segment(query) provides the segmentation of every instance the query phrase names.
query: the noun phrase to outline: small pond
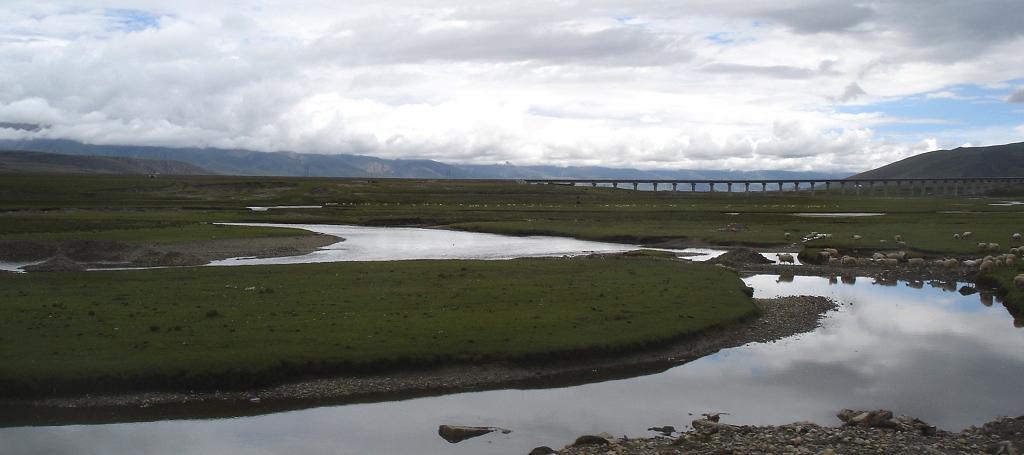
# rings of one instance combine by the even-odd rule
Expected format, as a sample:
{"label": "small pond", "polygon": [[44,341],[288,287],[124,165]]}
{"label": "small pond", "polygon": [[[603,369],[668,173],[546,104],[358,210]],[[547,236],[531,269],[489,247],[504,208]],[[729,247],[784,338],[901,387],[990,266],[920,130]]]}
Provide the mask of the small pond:
{"label": "small pond", "polygon": [[[144,453],[151,454],[218,453],[388,454],[403,453],[437,454],[526,453],[540,444],[559,448],[583,434],[606,431],[615,435],[654,436],[649,427],[672,425],[680,430],[704,412],[724,412],[724,422],[738,424],[779,424],[805,420],[827,425],[839,425],[835,413],[842,408],[891,409],[896,413],[913,415],[946,430],[958,430],[1003,415],[1024,415],[1024,394],[1019,392],[1024,370],[1024,334],[1001,305],[979,294],[965,296],[956,291],[963,283],[876,282],[865,278],[844,281],[800,276],[780,280],[775,274],[744,278],[758,297],[801,294],[830,296],[841,304],[838,310],[829,314],[817,330],[773,343],[744,345],[659,372],[639,372],[633,377],[551,388],[490,390],[382,402],[324,406],[246,417],[111,424],[0,428],[0,453]],[[436,434],[440,424],[491,426],[513,430],[508,434],[496,433],[450,445]],[[258,413],[263,404],[246,404],[251,410],[235,414]]]}

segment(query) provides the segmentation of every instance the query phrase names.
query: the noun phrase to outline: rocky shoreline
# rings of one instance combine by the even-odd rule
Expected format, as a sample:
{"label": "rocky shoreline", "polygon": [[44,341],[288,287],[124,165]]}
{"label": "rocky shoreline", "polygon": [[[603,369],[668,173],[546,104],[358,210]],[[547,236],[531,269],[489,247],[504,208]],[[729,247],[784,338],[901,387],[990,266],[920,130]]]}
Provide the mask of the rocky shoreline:
{"label": "rocky shoreline", "polygon": [[855,454],[1018,454],[1024,447],[1024,416],[1014,418],[1000,417],[979,427],[972,426],[959,432],[942,431],[915,418],[906,416],[893,417],[891,412],[885,410],[863,411],[841,410],[836,415],[845,423],[837,427],[825,427],[809,422],[800,422],[775,426],[738,426],[721,423],[715,414],[692,422],[693,430],[676,434],[674,427],[658,428],[666,434],[655,438],[620,439],[607,436],[582,436],[563,450],[557,451],[547,447],[537,447],[529,455],[551,454],[580,455],[612,454],[619,455],[650,455],[687,454],[691,455],[758,454],[797,454],[820,455]]}

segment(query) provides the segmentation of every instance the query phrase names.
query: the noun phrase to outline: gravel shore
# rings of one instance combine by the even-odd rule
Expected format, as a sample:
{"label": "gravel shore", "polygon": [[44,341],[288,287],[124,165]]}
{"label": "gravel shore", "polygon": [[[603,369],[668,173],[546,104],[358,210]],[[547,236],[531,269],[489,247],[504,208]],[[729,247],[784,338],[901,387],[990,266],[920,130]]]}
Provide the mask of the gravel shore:
{"label": "gravel shore", "polygon": [[[703,420],[694,422],[694,430],[682,434],[655,438],[621,439],[591,436],[578,438],[577,443],[561,451],[555,451],[548,448],[537,448],[531,454],[557,453],[568,455],[648,455],[687,454],[691,455],[758,454],[805,454],[818,455],[863,454],[1018,454],[1024,447],[1024,417],[1010,418],[1000,417],[979,427],[970,427],[959,432],[942,431],[911,417],[901,416],[893,419],[856,423],[849,421],[838,427],[824,427],[808,422],[801,422],[776,426],[736,426]],[[849,415],[883,414],[889,411],[858,411],[842,410]]]}

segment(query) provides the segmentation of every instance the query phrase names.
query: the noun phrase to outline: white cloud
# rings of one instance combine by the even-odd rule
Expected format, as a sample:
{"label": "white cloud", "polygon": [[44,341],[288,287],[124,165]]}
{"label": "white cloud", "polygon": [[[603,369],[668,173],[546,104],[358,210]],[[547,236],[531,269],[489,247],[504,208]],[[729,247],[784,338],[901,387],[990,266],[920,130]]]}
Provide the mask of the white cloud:
{"label": "white cloud", "polygon": [[[836,104],[869,105],[923,95],[948,98],[962,84],[1012,86],[1024,64],[1024,35],[1016,23],[1021,2],[993,0],[969,7],[953,1],[852,4],[835,0],[776,6],[741,1],[632,3],[613,0],[585,4],[527,1],[466,6],[459,2],[396,1],[383,5],[313,0],[245,6],[222,1],[84,0],[69,8],[62,1],[10,1],[0,8],[0,121],[50,125],[35,136],[69,138],[93,143],[220,147],[331,153],[360,153],[395,158],[428,158],[452,162],[583,165],[653,168],[807,169],[856,172],[919,152],[924,141],[992,143],[1020,137],[1018,126],[974,125],[920,137],[879,132],[922,120],[884,113],[852,115],[838,111]],[[1007,100],[1020,103],[1024,97],[1018,88]]]}

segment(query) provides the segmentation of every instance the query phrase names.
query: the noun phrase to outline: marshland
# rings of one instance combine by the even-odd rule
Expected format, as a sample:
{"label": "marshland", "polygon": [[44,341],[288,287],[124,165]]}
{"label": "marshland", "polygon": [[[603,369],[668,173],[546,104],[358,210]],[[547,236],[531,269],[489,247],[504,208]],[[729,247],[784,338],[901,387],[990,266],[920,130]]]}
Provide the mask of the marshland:
{"label": "marshland", "polygon": [[[1024,190],[1011,187],[983,197],[857,197],[816,194],[694,194],[485,181],[376,180],[231,177],[24,176],[0,180],[2,262],[37,263],[59,254],[89,270],[0,274],[4,318],[0,324],[6,426],[95,422],[96,415],[79,407],[122,403],[121,408],[144,409],[144,420],[189,416],[272,414],[285,409],[322,409],[312,402],[254,393],[331,380],[423,377],[445,369],[483,380],[417,387],[403,398],[440,395],[428,408],[447,407],[453,392],[493,388],[498,395],[545,382],[487,373],[517,367],[562,388],[676,371],[670,368],[708,368],[707,361],[690,359],[747,342],[721,344],[704,352],[636,364],[623,359],[750,329],[773,314],[757,301],[774,291],[760,278],[772,274],[783,295],[823,295],[838,304],[838,315],[824,317],[825,325],[858,306],[808,280],[859,279],[859,286],[883,283],[953,282],[954,288],[982,289],[992,302],[992,317],[1005,319],[1009,346],[1020,342],[1013,316],[1019,314],[1021,295],[1012,282],[1020,263],[982,273],[959,264],[993,254],[977,244],[999,242],[1007,253],[1023,223],[1016,201]],[[229,257],[232,241],[238,256],[300,255],[341,239],[279,225],[405,226],[470,233],[557,237],[628,246],[620,253],[506,260],[429,260],[271,265],[158,267],[139,259],[187,253],[197,265]],[[798,255],[801,264],[709,264],[687,261],[684,252],[693,247],[727,250],[741,248]],[[860,259],[898,251],[927,265],[865,263],[849,267],[819,262],[818,252],[829,249]],[[328,394],[312,397],[354,413],[353,402],[403,397],[401,385],[352,394],[337,402]],[[597,372],[544,374],[566,364],[598,365]],[[908,318],[939,319],[946,313],[924,306]],[[810,324],[785,335],[813,330],[823,309],[814,306]],[[123,417],[98,421],[132,420],[139,411],[118,411]],[[957,268],[938,267],[939,260],[957,259]],[[207,414],[197,410],[216,402],[223,406]],[[1001,361],[1013,376],[1020,364]],[[189,403],[171,405],[162,396]],[[473,411],[458,415],[472,421]],[[248,207],[283,207],[257,211]]]}

